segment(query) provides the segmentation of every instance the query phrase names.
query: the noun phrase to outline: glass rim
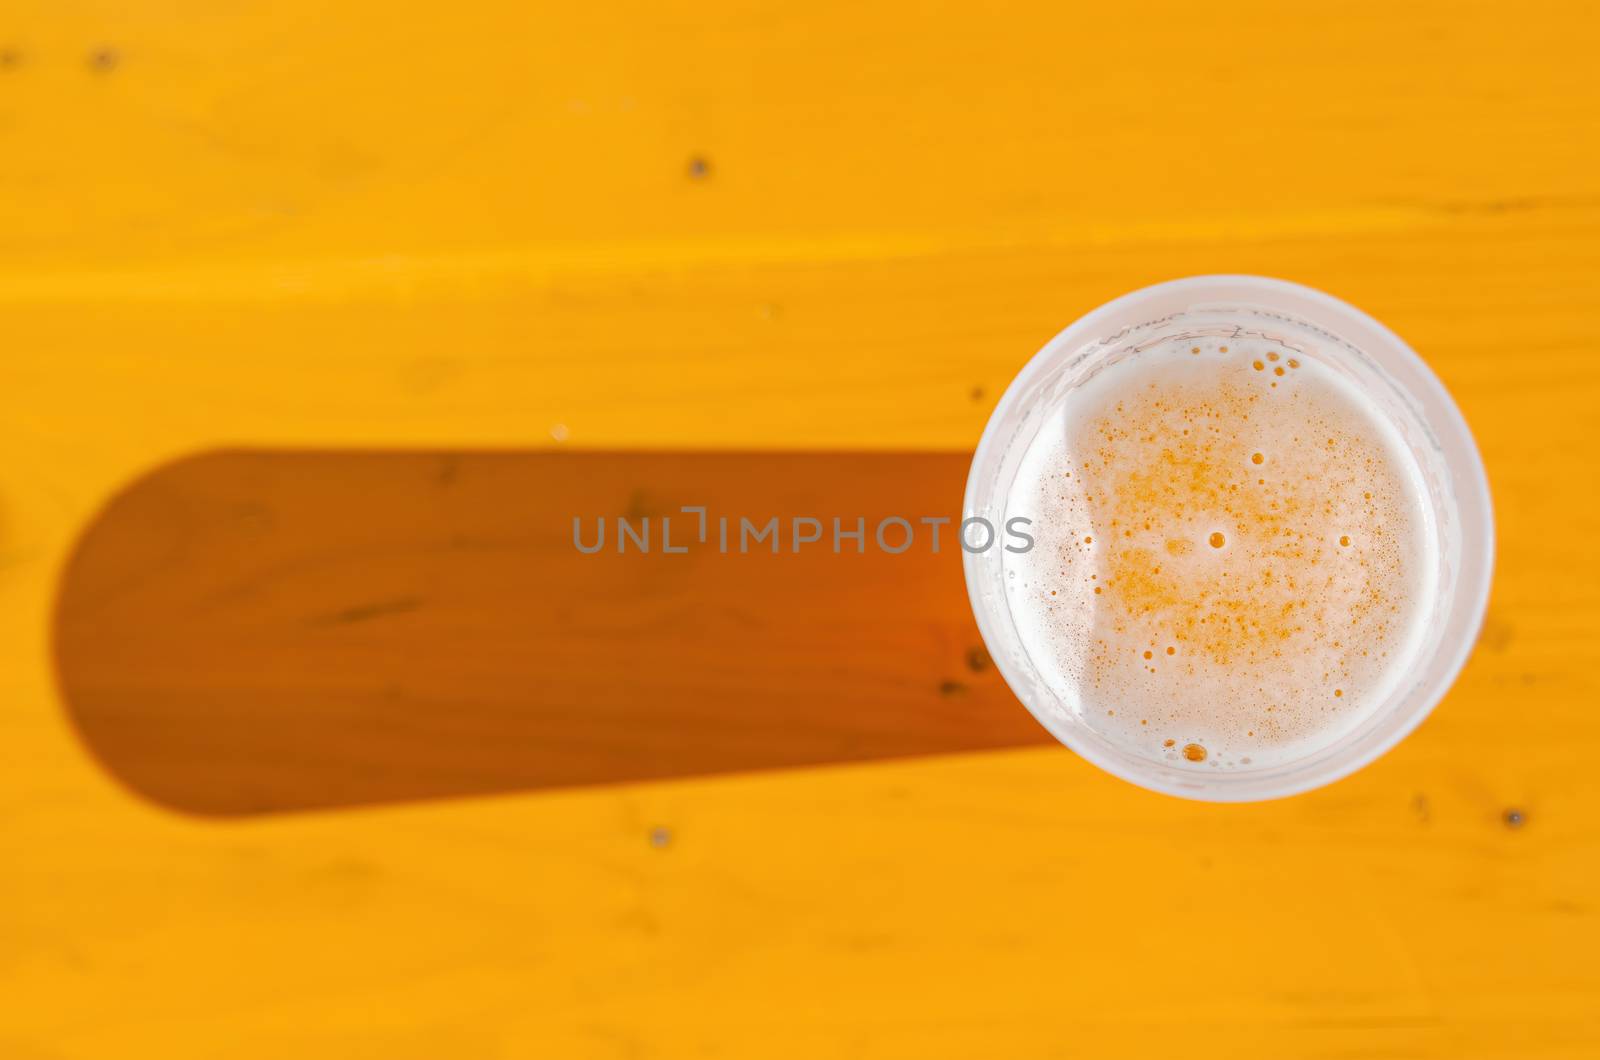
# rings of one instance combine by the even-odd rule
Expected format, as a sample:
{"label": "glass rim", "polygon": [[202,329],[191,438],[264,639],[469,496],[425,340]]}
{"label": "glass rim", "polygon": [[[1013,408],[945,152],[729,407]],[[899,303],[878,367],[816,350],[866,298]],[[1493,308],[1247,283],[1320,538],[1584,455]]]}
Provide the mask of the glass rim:
{"label": "glass rim", "polygon": [[[1492,504],[1486,471],[1471,431],[1452,397],[1433,371],[1400,336],[1364,311],[1325,292],[1295,282],[1244,274],[1213,274],[1171,280],[1129,292],[1084,314],[1054,336],[1023,366],[995,405],[972,457],[963,498],[963,519],[980,514],[985,475],[997,469],[1032,386],[1066,356],[1120,332],[1111,325],[1144,303],[1182,297],[1194,308],[1214,301],[1293,315],[1282,303],[1304,303],[1339,322],[1331,337],[1354,348],[1379,367],[1412,405],[1449,469],[1455,504],[1464,524],[1460,563],[1461,583],[1454,587],[1448,614],[1467,613],[1466,633],[1413,663],[1436,673],[1416,702],[1395,704],[1388,712],[1406,711],[1389,732],[1359,748],[1340,747],[1338,742],[1277,766],[1243,773],[1182,774],[1182,780],[1169,780],[1156,762],[1121,749],[1083,723],[1056,718],[1022,691],[1034,683],[996,648],[1002,639],[983,591],[990,581],[981,568],[983,556],[963,555],[966,589],[979,630],[1000,672],[1022,705],[1063,745],[1106,772],[1151,791],[1202,801],[1241,802],[1287,797],[1335,782],[1380,758],[1418,727],[1452,686],[1477,643],[1492,583],[1495,543]],[[1395,368],[1403,369],[1404,379],[1395,379]]]}

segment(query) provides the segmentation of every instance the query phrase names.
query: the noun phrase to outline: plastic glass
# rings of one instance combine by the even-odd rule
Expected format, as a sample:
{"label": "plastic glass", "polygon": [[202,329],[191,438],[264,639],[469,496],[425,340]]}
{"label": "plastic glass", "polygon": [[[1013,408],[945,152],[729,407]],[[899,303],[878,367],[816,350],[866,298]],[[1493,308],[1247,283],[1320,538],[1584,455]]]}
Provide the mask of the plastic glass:
{"label": "plastic glass", "polygon": [[1355,381],[1395,425],[1420,468],[1437,543],[1438,585],[1422,643],[1408,672],[1358,726],[1296,760],[1221,770],[1144,757],[1114,743],[1088,724],[1040,678],[1018,634],[1005,594],[1004,554],[999,548],[964,555],[968,593],[985,643],[1011,689],[1048,730],[1076,753],[1116,776],[1154,791],[1208,801],[1252,801],[1286,796],[1328,784],[1374,761],[1414,729],[1445,694],[1473,649],[1486,605],[1493,565],[1493,520],[1487,480],[1474,440],[1460,412],[1436,376],[1397,334],[1349,304],[1302,285],[1262,277],[1219,275],[1175,280],[1133,292],[1096,309],[1067,327],[1034,356],[1007,389],[986,426],[969,473],[962,514],[1004,525],[1006,504],[1020,461],[1054,405],[1101,366],[1128,355],[1152,339],[1190,333],[1211,335],[1256,332],[1273,339],[1289,324],[1315,332],[1315,343],[1298,342],[1298,348]]}

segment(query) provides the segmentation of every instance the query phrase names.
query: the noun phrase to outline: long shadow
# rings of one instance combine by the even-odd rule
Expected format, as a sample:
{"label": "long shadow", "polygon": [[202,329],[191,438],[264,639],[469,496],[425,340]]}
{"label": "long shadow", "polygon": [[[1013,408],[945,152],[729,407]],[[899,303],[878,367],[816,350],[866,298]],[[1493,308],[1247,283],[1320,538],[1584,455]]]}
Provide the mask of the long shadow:
{"label": "long shadow", "polygon": [[[82,536],[63,577],[54,622],[56,663],[65,706],[86,744],[108,771],[146,798],[182,812],[216,816],[251,815],[993,749],[1049,742],[990,665],[969,612],[954,533],[967,457],[942,453],[797,453],[217,451],[160,468],[115,497]],[[905,517],[917,536],[902,554],[881,549],[873,530],[887,516]],[[776,516],[781,541],[740,542],[741,516],[758,530]],[[794,549],[793,518],[818,518],[822,540]],[[865,520],[864,553],[849,537],[833,552],[833,517],[848,531]],[[588,548],[606,518],[605,547],[586,555],[573,541],[574,516]],[[936,554],[923,517],[950,517]],[[635,531],[619,554],[619,516]],[[731,519],[728,551],[720,545],[720,516]],[[884,542],[897,549],[905,531],[891,524]],[[670,518],[673,550],[663,551],[662,519]],[[649,519],[650,552],[635,541]],[[707,508],[704,543],[698,515],[683,506]]]}

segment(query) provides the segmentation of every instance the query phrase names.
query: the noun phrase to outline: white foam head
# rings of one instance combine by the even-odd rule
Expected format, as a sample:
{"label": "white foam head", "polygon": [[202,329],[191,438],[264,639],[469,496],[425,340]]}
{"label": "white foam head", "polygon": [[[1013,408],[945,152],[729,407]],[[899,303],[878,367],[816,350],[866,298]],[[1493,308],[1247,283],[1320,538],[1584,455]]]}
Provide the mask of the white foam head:
{"label": "white foam head", "polygon": [[1040,413],[1043,423],[1022,455],[1005,503],[1006,517],[1031,517],[1036,547],[1004,558],[1006,600],[1026,654],[1057,700],[1106,739],[1132,754],[1211,769],[1267,768],[1303,757],[1356,729],[1414,665],[1437,582],[1436,535],[1420,470],[1390,417],[1340,369],[1321,336],[1289,325],[1242,320],[1174,331],[1117,352]]}

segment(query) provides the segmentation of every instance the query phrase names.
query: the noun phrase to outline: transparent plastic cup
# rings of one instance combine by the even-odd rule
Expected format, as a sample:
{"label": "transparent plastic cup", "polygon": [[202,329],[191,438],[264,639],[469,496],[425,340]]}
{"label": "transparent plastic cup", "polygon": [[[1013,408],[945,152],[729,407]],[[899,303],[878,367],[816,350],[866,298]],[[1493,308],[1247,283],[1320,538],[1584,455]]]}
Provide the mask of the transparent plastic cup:
{"label": "transparent plastic cup", "polygon": [[1157,792],[1210,801],[1252,801],[1292,795],[1330,783],[1377,759],[1416,727],[1446,693],[1474,646],[1487,602],[1493,566],[1493,519],[1486,475],[1470,430],[1440,381],[1398,336],[1365,313],[1331,296],[1298,284],[1254,276],[1216,275],[1171,281],[1133,292],[1096,309],[1067,327],[1034,356],[1005,392],[984,430],[967,480],[963,515],[1001,525],[1014,514],[1005,509],[1022,456],[1062,397],[1099,369],[1155,339],[1181,335],[1257,334],[1292,345],[1353,381],[1394,425],[1419,467],[1436,540],[1437,587],[1422,644],[1408,671],[1357,726],[1294,760],[1219,770],[1139,755],[1105,737],[1042,680],[1019,635],[1008,602],[1002,549],[969,553],[963,558],[969,595],[985,644],[1012,690],[1045,728],[1082,757],[1123,779]]}

